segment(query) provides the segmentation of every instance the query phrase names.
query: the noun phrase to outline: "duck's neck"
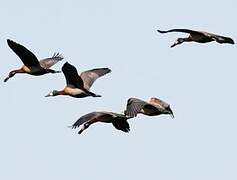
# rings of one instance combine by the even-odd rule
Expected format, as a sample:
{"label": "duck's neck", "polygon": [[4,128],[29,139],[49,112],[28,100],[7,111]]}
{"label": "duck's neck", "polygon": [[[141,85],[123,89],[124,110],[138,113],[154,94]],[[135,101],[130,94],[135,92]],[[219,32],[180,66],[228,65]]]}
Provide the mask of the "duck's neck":
{"label": "duck's neck", "polygon": [[53,95],[56,96],[61,95],[65,95],[67,94],[63,91],[65,90],[60,90],[62,91],[54,91]]}
{"label": "duck's neck", "polygon": [[8,79],[12,78],[15,74],[20,73],[25,73],[23,69],[22,68],[20,69],[14,70],[10,72],[8,76],[4,79],[4,82],[8,81]]}
{"label": "duck's neck", "polygon": [[16,75],[14,74],[18,73],[26,73],[21,67],[20,69],[14,70],[9,73]]}

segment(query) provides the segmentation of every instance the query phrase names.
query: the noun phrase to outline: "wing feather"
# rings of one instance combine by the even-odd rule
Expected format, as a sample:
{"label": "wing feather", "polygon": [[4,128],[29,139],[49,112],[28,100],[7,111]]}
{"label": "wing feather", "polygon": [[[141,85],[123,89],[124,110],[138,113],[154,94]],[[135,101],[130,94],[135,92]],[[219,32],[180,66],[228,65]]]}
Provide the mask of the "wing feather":
{"label": "wing feather", "polygon": [[149,101],[150,104],[157,106],[157,105],[161,107],[161,108],[165,108],[169,106],[169,104],[162,100],[155,97],[151,97]]}
{"label": "wing feather", "polygon": [[96,68],[98,69],[94,69],[82,72],[80,75],[81,79],[83,80],[84,86],[85,89],[89,90],[92,85],[96,80],[97,79],[100,77],[105,75],[106,74],[111,72],[112,71],[108,68]]}
{"label": "wing feather", "polygon": [[78,88],[83,88],[84,86],[83,81],[80,76],[79,76],[76,68],[72,65],[67,62],[63,65],[62,70],[66,79],[66,81],[67,85],[71,85]]}
{"label": "wing feather", "polygon": [[133,118],[131,117],[136,117],[137,115],[145,105],[149,104],[148,103],[142,100],[135,98],[129,98],[127,102],[127,107],[125,111],[125,115],[128,117]]}
{"label": "wing feather", "polygon": [[30,68],[30,67],[35,66],[39,66],[39,62],[37,58],[33,53],[23,46],[9,39],[7,39],[8,46],[14,51],[21,60],[23,63],[25,65]]}
{"label": "wing feather", "polygon": [[72,126],[73,129],[78,127],[83,124],[87,122],[93,121],[96,117],[97,119],[98,113],[99,112],[92,112],[90,113],[89,113],[80,117]]}
{"label": "wing feather", "polygon": [[58,53],[54,53],[52,57],[43,59],[39,61],[41,67],[42,67],[46,69],[48,69],[54,65],[58,62],[62,60],[63,60],[64,57],[60,54]]}
{"label": "wing feather", "polygon": [[158,30],[157,31],[161,33],[177,32],[187,33],[194,34],[194,33],[198,34],[202,34],[202,32],[198,31],[196,31],[188,29],[171,29],[166,31]]}

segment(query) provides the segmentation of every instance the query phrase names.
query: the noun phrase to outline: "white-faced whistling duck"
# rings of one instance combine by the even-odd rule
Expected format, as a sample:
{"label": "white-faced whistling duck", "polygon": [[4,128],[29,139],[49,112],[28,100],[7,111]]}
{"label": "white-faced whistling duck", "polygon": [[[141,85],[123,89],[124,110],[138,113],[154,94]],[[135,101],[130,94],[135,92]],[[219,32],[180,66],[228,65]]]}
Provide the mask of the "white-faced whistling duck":
{"label": "white-faced whistling duck", "polygon": [[5,82],[10,78],[14,76],[15,74],[20,73],[26,73],[28,74],[37,76],[42,75],[48,73],[58,73],[61,71],[57,71],[50,69],[49,68],[55,64],[63,59],[62,55],[61,55],[58,53],[49,58],[43,59],[39,61],[38,60],[36,56],[33,53],[23,46],[13,41],[8,39],[7,41],[8,45],[16,54],[22,61],[24,65],[19,69],[11,71],[8,76],[8,77],[5,78],[4,81]]}
{"label": "white-faced whistling duck", "polygon": [[96,79],[106,74],[111,72],[112,71],[108,68],[101,68],[89,70],[81,73],[80,76],[79,76],[77,71],[75,67],[67,62],[63,65],[62,70],[66,79],[66,86],[63,90],[59,91],[55,90],[52,91],[47,95],[45,97],[61,95],[67,95],[78,98],[81,98],[89,96],[96,97],[101,97],[101,95],[98,95],[93,93],[89,91],[91,89],[90,88]]}
{"label": "white-faced whistling duck", "polygon": [[170,29],[172,30],[165,31],[157,30],[158,32],[163,33],[176,32],[189,33],[189,36],[185,38],[178,38],[172,46],[171,44],[171,47],[175,47],[175,46],[183,43],[184,42],[190,42],[207,43],[212,41],[216,41],[216,42],[221,44],[224,43],[234,44],[234,40],[229,37],[226,37],[201,31],[197,31],[186,29]]}
{"label": "white-faced whistling duck", "polygon": [[153,97],[151,98],[150,98],[149,102],[146,102],[142,100],[135,98],[129,98],[127,102],[127,107],[124,113],[125,113],[126,116],[130,118],[135,117],[136,117],[138,113],[139,113],[150,116],[154,116],[162,114],[169,114],[173,119],[174,117],[174,116],[169,104],[157,98]]}
{"label": "white-faced whistling duck", "polygon": [[127,121],[128,117],[127,117],[123,114],[119,114],[111,112],[105,112],[101,111],[103,112],[92,112],[81,117],[71,126],[69,127],[76,128],[82,126],[78,133],[79,134],[80,134],[92,124],[98,122],[108,123],[112,123],[115,128],[124,132],[128,132],[131,130]]}

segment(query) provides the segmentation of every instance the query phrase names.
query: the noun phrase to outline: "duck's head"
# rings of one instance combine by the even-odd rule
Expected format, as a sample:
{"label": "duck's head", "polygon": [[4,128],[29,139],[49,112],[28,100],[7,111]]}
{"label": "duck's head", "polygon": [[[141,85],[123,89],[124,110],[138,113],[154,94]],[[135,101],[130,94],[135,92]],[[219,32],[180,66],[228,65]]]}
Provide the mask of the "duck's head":
{"label": "duck's head", "polygon": [[60,91],[54,90],[50,92],[44,97],[47,97],[56,96],[61,94]]}
{"label": "duck's head", "polygon": [[185,41],[184,38],[178,38],[172,46],[171,44],[171,48],[176,46],[177,45],[178,45],[184,42]]}
{"label": "duck's head", "polygon": [[4,83],[5,82],[16,74],[16,71],[11,71],[8,76],[4,79]]}

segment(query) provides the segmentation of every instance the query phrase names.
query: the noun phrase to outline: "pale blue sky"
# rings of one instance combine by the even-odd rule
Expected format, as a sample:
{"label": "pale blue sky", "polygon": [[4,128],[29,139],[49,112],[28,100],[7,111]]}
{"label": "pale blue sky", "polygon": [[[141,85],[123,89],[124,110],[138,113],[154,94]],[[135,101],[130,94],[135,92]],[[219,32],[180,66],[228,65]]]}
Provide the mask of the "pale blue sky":
{"label": "pale blue sky", "polygon": [[[37,2],[21,0],[23,1],[3,1],[0,6],[1,28],[0,44],[1,54],[1,112],[0,141],[1,145],[0,156],[0,179],[9,180],[20,179],[29,180],[56,179],[60,180],[71,179],[79,179],[88,180],[95,179],[112,180],[140,179],[185,180],[210,180],[237,179],[236,113],[237,88],[236,81],[237,72],[236,45],[222,45],[215,43],[203,44],[187,43],[173,49],[169,48],[176,38],[186,36],[182,33],[158,34],[155,29],[186,28],[206,31],[232,37],[237,41],[237,26],[235,22],[237,2],[235,0],[215,1],[200,0],[196,1],[181,0],[176,2],[148,0],[144,1],[129,1],[125,0],[115,1],[104,0],[72,1],[48,1],[42,0]],[[65,57],[64,61],[55,65],[53,69],[60,69],[63,63],[67,61],[75,65],[79,72],[98,67],[109,67],[113,72],[98,80],[92,88],[93,92],[101,94],[103,98],[89,98],[79,99],[68,97],[44,98],[51,89],[60,89],[64,87],[65,81],[63,74],[48,75],[37,77],[26,75],[17,75],[6,83],[2,82],[10,70],[19,68],[22,64],[19,58],[11,51],[6,42],[7,37],[26,46],[40,58],[51,56],[55,52],[61,52]],[[130,120],[131,132],[127,134],[114,129],[111,124],[96,124],[92,126],[80,136],[77,130],[72,130],[66,127],[73,123],[81,116],[92,111],[102,110],[120,112],[124,109],[128,98],[133,96],[146,100],[153,95],[170,103],[175,115],[174,121],[169,116],[147,117],[142,115]]]}

